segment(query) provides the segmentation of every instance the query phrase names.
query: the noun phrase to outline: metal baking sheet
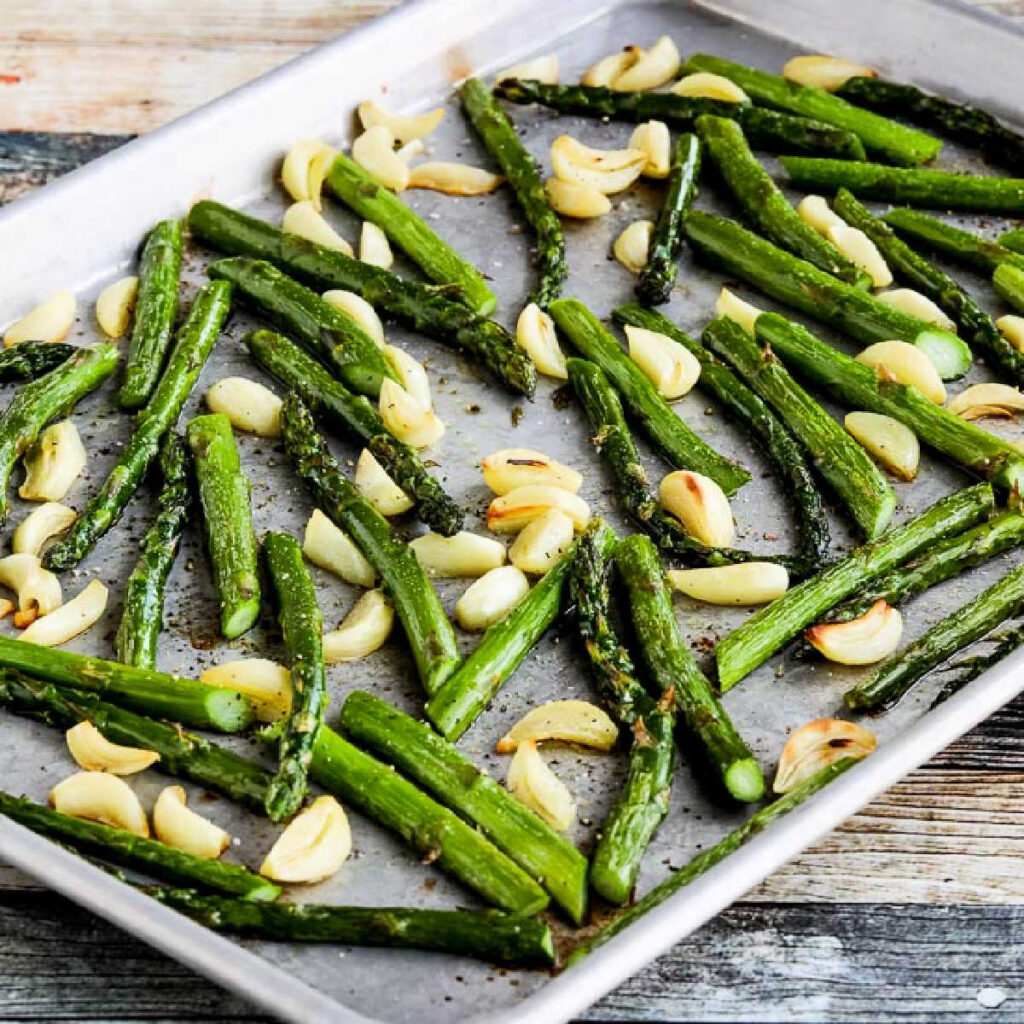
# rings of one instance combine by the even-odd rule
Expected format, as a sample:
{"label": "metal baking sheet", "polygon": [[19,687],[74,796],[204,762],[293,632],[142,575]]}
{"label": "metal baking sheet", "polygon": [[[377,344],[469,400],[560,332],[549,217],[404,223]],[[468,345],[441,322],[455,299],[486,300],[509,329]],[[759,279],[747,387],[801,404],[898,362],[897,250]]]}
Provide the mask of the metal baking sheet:
{"label": "metal baking sheet", "polygon": [[[139,239],[157,218],[183,214],[194,199],[208,195],[276,219],[285,205],[272,180],[282,154],[295,139],[316,135],[339,143],[351,137],[353,107],[370,96],[407,111],[448,101],[449,116],[429,145],[434,158],[487,162],[450,97],[452,82],[471,71],[488,72],[530,54],[557,50],[567,82],[598,56],[670,33],[683,53],[704,49],[770,69],[801,49],[835,51],[1012,115],[1024,40],[1015,28],[960,6],[923,0],[775,0],[723,0],[710,4],[514,0],[485,5],[472,0],[418,0],[0,211],[0,322],[6,322],[59,286],[74,288],[80,302],[74,342],[95,338],[91,303],[99,289],[130,266]],[[895,710],[871,722],[882,742],[876,755],[572,970],[561,974],[504,970],[440,955],[238,941],[211,934],[1,818],[0,856],[284,1019],[299,1021],[562,1021],[586,1007],[1016,694],[1024,685],[1015,657],[936,711],[925,713],[937,682],[925,682]],[[450,490],[471,510],[474,529],[487,499],[476,465],[487,451],[512,444],[540,447],[585,472],[584,498],[623,529],[604,470],[589,445],[581,412],[555,404],[548,380],[515,424],[518,402],[481,378],[475,368],[431,341],[394,328],[390,337],[426,362],[447,433],[435,452]],[[788,732],[807,721],[834,712],[857,670],[800,665],[780,656],[731,691],[724,701],[769,775]],[[501,320],[511,325],[531,282],[528,236],[510,199],[501,192],[475,200],[408,192],[407,199],[494,280]],[[335,879],[288,894],[295,899],[366,904],[473,905],[473,897],[369,821],[353,814],[355,854]],[[262,627],[230,645],[218,642],[208,569],[198,532],[191,527],[171,583],[161,668],[193,675],[209,664],[249,654],[281,655],[273,631]],[[553,629],[463,741],[462,750],[503,778],[506,765],[490,751],[506,725],[539,700],[592,694],[570,630]],[[762,457],[697,391],[678,404],[680,415],[716,447],[742,460],[755,474],[733,503],[743,545],[774,551],[793,543],[788,512]],[[603,314],[631,296],[632,278],[608,256],[611,241],[626,223],[653,211],[658,190],[643,185],[616,199],[614,212],[597,222],[566,225],[572,274],[566,289]],[[742,813],[710,802],[684,763],[677,772],[670,813],[645,857],[637,888],[642,893],[742,820]],[[70,595],[96,574],[112,588],[108,615],[74,648],[109,656],[120,609],[120,590],[154,506],[144,489],[120,524],[63,584]],[[0,714],[0,786],[40,799],[74,767],[57,732]],[[255,527],[299,531],[312,508],[274,443],[242,437],[239,445],[252,480]],[[624,757],[551,750],[546,756],[575,792],[580,811],[574,837],[586,850],[624,774]],[[334,716],[347,692],[366,686],[414,712],[423,702],[407,654],[397,638],[369,660],[329,669]],[[128,418],[114,412],[112,381],[73,413],[90,454],[88,474],[66,499],[78,508],[102,479],[128,434]],[[543,162],[553,137],[565,130],[597,146],[624,144],[631,128],[515,108],[529,148]],[[987,585],[1016,560],[1006,556],[917,600],[905,610],[908,639]],[[277,831],[260,819],[193,788],[192,799],[239,838],[229,855],[255,867]],[[668,314],[694,332],[710,317],[721,278],[693,265],[687,254]],[[917,482],[897,485],[902,519],[967,481],[961,474],[926,457]],[[681,599],[676,606],[683,629],[698,651],[742,621],[747,612],[701,607]],[[236,341],[252,323],[236,314],[206,369],[195,394],[226,373],[259,376]],[[355,600],[355,592],[318,571],[316,577],[327,624],[333,627]],[[132,780],[147,806],[166,780],[152,771]],[[334,204],[327,214],[345,236],[356,239],[357,222]],[[187,261],[187,293],[202,279],[203,253]],[[465,584],[443,582],[439,588],[449,610]],[[947,146],[943,166],[977,166]],[[852,542],[835,515],[836,548]],[[334,449],[350,464],[358,451],[340,442]],[[653,456],[647,464],[655,480],[664,470]],[[15,499],[12,524],[28,510]],[[1017,438],[1015,425],[993,428]],[[700,204],[718,205],[706,189]]]}

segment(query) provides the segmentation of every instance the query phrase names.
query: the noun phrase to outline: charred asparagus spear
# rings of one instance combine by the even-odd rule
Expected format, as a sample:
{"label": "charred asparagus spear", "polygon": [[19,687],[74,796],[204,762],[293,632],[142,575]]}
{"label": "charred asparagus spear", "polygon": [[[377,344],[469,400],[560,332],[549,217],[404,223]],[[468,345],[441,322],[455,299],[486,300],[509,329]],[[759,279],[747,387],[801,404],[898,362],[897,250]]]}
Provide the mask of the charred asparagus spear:
{"label": "charred asparagus spear", "polygon": [[191,500],[188,476],[188,455],[183,439],[173,431],[168,431],[161,444],[160,459],[162,481],[158,499],[158,514],[142,540],[142,552],[126,583],[121,620],[115,640],[115,650],[118,661],[138,667],[152,669],[156,667],[157,647],[160,633],[163,627],[163,610],[165,586],[177,555],[181,534],[190,510]]}
{"label": "charred asparagus spear", "polygon": [[704,114],[696,120],[696,129],[712,160],[746,217],[761,235],[817,267],[858,288],[868,290],[871,286],[871,276],[850,261],[830,242],[803,220],[750,151],[742,130],[736,121]]}
{"label": "charred asparagus spear", "polygon": [[647,261],[641,272],[635,291],[642,302],[651,305],[667,302],[677,274],[677,256],[682,243],[682,219],[696,196],[701,163],[701,145],[696,136],[685,132],[677,139],[666,184],[666,190],[650,242]]}
{"label": "charred asparagus spear", "polygon": [[97,388],[115,369],[118,357],[117,347],[109,343],[100,343],[75,350],[74,355],[49,372],[20,388],[15,394],[0,417],[0,523],[6,518],[8,508],[7,493],[10,477],[18,458],[34,444],[39,434],[49,421],[72,408],[83,397]]}
{"label": "charred asparagus spear", "polygon": [[[1024,270],[1012,265],[1004,264],[996,267],[992,277],[992,284],[998,295],[1018,312],[1024,312]],[[1024,362],[1024,354],[1020,357]]]}
{"label": "charred asparagus spear", "polygon": [[599,520],[592,521],[578,546],[570,579],[572,600],[577,612],[577,621],[597,688],[619,726],[632,734],[627,782],[602,825],[591,862],[591,884],[606,901],[619,905],[630,898],[641,860],[651,837],[667,813],[675,757],[674,726],[674,693],[671,689],[656,700],[648,694],[637,678],[632,660],[620,641],[611,622],[607,556],[601,552],[605,545],[597,542],[598,533],[610,529]]}
{"label": "charred asparagus spear", "polygon": [[49,569],[64,570],[74,567],[118,521],[159,451],[161,439],[176,422],[220,333],[230,309],[231,286],[223,282],[211,282],[199,290],[185,323],[180,330],[167,366],[152,396],[138,416],[134,431],[111,472],[70,529],[44,556],[44,562]]}
{"label": "charred asparagus spear", "polygon": [[885,215],[884,221],[902,237],[933,251],[940,253],[955,261],[990,274],[1001,263],[1008,263],[1024,269],[1024,257],[1005,246],[956,227],[919,211],[903,207],[894,209]]}
{"label": "charred asparagus spear", "polygon": [[393,535],[389,524],[355,489],[341,471],[317,430],[311,413],[294,391],[286,397],[282,411],[282,430],[285,449],[298,475],[310,489],[318,507],[342,529],[347,532],[380,575],[392,600],[409,642],[421,681],[429,695],[436,694],[458,665],[459,659],[454,633],[428,577],[411,549]]}
{"label": "charred asparagus spear", "polygon": [[277,615],[288,657],[291,679],[291,706],[279,736],[278,769],[268,788],[265,807],[272,821],[284,821],[299,808],[306,794],[308,769],[317,732],[322,724],[328,700],[326,686],[322,640],[322,619],[312,580],[304,563],[301,545],[288,534],[269,532],[263,540],[262,548],[277,609]]}
{"label": "charred asparagus spear", "polygon": [[[275,226],[207,199],[194,205],[187,220],[191,233],[207,244],[234,255],[271,262],[289,274],[319,289],[342,289],[355,291],[384,315],[479,360],[512,390],[532,397],[536,386],[536,372],[532,363],[503,326],[476,313],[451,297],[453,289],[403,280],[388,271],[318,245],[296,235],[285,233]],[[296,322],[285,324],[296,334]]]}
{"label": "charred asparagus spear", "polygon": [[278,942],[324,942],[347,945],[418,949],[471,957],[494,963],[549,966],[557,960],[549,926],[536,919],[492,911],[450,911],[392,907],[360,907],[303,903],[261,903],[200,894],[188,889],[148,888],[148,895],[212,929]]}
{"label": "charred asparagus spear", "polygon": [[561,220],[548,203],[543,183],[536,164],[524,147],[512,124],[485,84],[480,79],[471,77],[462,84],[459,94],[463,109],[488,151],[498,164],[515,193],[522,210],[537,236],[537,262],[539,269],[539,282],[530,297],[543,308],[558,296],[568,271]]}
{"label": "charred asparagus spear", "polygon": [[750,480],[750,474],[743,468],[717,453],[697,437],[660,395],[648,379],[591,312],[576,299],[560,299],[550,304],[549,311],[560,331],[583,356],[598,365],[618,389],[624,403],[647,436],[674,468],[695,470],[711,478],[729,495]]}
{"label": "charred asparagus spear", "polygon": [[947,700],[985,672],[1024,645],[1024,626],[1018,626],[1005,632],[997,638],[993,635],[986,639],[995,640],[995,647],[986,654],[962,659],[950,667],[953,674],[942,687],[931,706],[933,708]]}
{"label": "charred asparagus spear", "polygon": [[31,381],[55,369],[77,352],[77,348],[70,344],[47,342],[25,342],[0,351],[0,383],[15,381]]}
{"label": "charred asparagus spear", "polygon": [[140,258],[138,295],[136,300],[133,329],[129,345],[124,379],[118,397],[121,408],[134,409],[144,406],[157,385],[171,341],[178,304],[178,292],[182,253],[182,234],[180,221],[164,220],[156,225],[147,238]]}

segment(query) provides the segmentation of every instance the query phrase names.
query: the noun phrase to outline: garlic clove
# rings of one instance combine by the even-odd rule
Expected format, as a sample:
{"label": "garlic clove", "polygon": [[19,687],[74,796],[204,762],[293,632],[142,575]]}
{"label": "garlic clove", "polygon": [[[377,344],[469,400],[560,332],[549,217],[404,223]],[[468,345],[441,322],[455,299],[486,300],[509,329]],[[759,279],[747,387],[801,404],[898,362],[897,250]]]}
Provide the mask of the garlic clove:
{"label": "garlic clove", "polygon": [[768,603],[785,594],[789,586],[789,575],[785,567],[774,563],[749,562],[740,564],[682,570],[668,570],[666,577],[671,587],[696,600],[715,605],[742,606]]}
{"label": "garlic clove", "polygon": [[184,787],[174,785],[166,787],[160,792],[153,809],[153,827],[157,838],[166,845],[203,859],[217,859],[230,844],[230,837],[227,832],[187,807]]}
{"label": "garlic clove", "polygon": [[356,489],[384,517],[393,517],[402,514],[412,508],[414,503],[394,482],[369,450],[364,448],[357,461],[353,482]]}
{"label": "garlic clove", "polygon": [[379,399],[379,412],[388,431],[397,439],[415,448],[425,448],[437,442],[445,432],[444,424],[432,410],[426,407],[395,381],[386,378],[382,381]]}
{"label": "garlic clove", "polygon": [[1024,409],[1024,394],[1018,389],[1005,384],[995,383],[984,383],[970,386],[953,398],[947,407],[948,411],[966,420],[972,420],[988,416],[1011,418]]}
{"label": "garlic clove", "polygon": [[915,388],[931,401],[940,405],[946,401],[946,390],[938,372],[924,352],[907,342],[896,340],[874,343],[856,356],[857,361],[875,368],[881,375]]}
{"label": "garlic clove", "polygon": [[59,501],[64,498],[84,468],[87,460],[86,451],[74,423],[69,420],[63,420],[47,427],[23,457],[26,476],[18,491],[20,498],[32,501]]}
{"label": "garlic clove", "polygon": [[740,298],[724,286],[722,288],[716,301],[715,312],[718,317],[725,317],[734,321],[753,337],[755,333],[755,326],[757,318],[765,311]]}
{"label": "garlic clove", "polygon": [[160,760],[160,755],[152,751],[111,743],[91,721],[82,721],[66,731],[66,740],[69,751],[77,764],[86,771],[107,772],[116,775],[129,775],[145,770]]}
{"label": "garlic clove", "polygon": [[76,314],[76,302],[74,294],[65,289],[57,292],[7,328],[4,337],[4,347],[11,347],[26,341],[59,342],[65,339],[73,326]]}
{"label": "garlic clove", "polygon": [[886,469],[904,480],[913,480],[917,473],[920,456],[920,446],[915,433],[903,423],[889,416],[863,411],[856,411],[845,415],[844,424],[846,429],[870,455]]}
{"label": "garlic clove", "polygon": [[558,179],[573,184],[591,187],[606,195],[619,192],[629,187],[639,176],[647,162],[646,154],[640,149],[602,150],[589,147],[567,135],[561,135],[551,145],[550,152],[553,169]]}
{"label": "garlic clove", "polygon": [[382,126],[389,130],[394,139],[401,144],[425,138],[434,132],[443,120],[445,113],[444,108],[440,107],[415,115],[400,115],[394,114],[382,107],[374,101],[370,100],[360,104],[356,110],[364,130]]}
{"label": "garlic clove", "polygon": [[23,642],[49,647],[62,645],[92,627],[104,613],[108,598],[108,588],[97,579],[93,579],[72,599],[58,608],[37,619],[22,632],[19,639]]}
{"label": "garlic clove", "polygon": [[17,553],[0,559],[0,584],[16,592],[19,599],[19,610],[26,611],[37,609],[40,615],[47,615],[61,605],[62,599],[60,583],[55,574],[43,568],[38,556],[25,553]]}
{"label": "garlic clove", "polygon": [[77,773],[57,784],[49,795],[50,805],[59,812],[74,817],[97,822],[144,837],[149,837],[149,828],[145,813],[138,798],[131,788],[118,776],[102,772],[85,771]]}
{"label": "garlic clove", "polygon": [[393,605],[380,589],[373,589],[363,594],[339,626],[335,630],[323,633],[324,660],[328,665],[357,660],[378,650],[386,641],[393,627],[394,615]]}
{"label": "garlic clove", "polygon": [[456,196],[477,196],[493,192],[504,183],[504,178],[487,170],[454,162],[427,162],[411,168],[407,188],[422,188]]}
{"label": "garlic clove", "polygon": [[830,92],[837,90],[851,77],[877,77],[877,73],[869,67],[845,59],[821,55],[805,55],[792,58],[784,65],[782,73],[784,78],[800,85],[821,89]]}
{"label": "garlic clove", "polygon": [[590,219],[606,215],[611,209],[611,204],[606,195],[598,189],[589,185],[571,183],[555,178],[545,181],[545,193],[550,206],[559,214],[576,219]]}
{"label": "garlic clove", "polygon": [[955,334],[958,326],[928,297],[912,289],[898,288],[876,294],[874,298],[891,307]]}
{"label": "garlic clove", "polygon": [[797,212],[803,221],[824,237],[828,237],[830,230],[834,227],[847,227],[846,222],[833,211],[825,197],[818,195],[806,195],[797,206]]}
{"label": "garlic clove", "polygon": [[650,244],[654,226],[650,220],[639,220],[631,223],[620,233],[613,244],[613,253],[620,264],[632,273],[639,274],[647,263]]}
{"label": "garlic clove", "polygon": [[401,146],[395,151],[397,156],[407,164],[411,166],[411,162],[413,158],[426,152],[426,147],[422,140],[414,139]]}
{"label": "garlic clove", "polygon": [[303,554],[314,564],[337,575],[342,579],[356,586],[367,588],[373,586],[376,580],[376,571],[348,535],[338,527],[320,509],[315,509],[306,525],[303,543]]}
{"label": "garlic clove", "polygon": [[432,409],[432,398],[430,385],[425,368],[411,355],[397,346],[384,345],[383,353],[390,366],[395,372],[403,389],[411,395],[422,406],[428,410]]}
{"label": "garlic clove", "polygon": [[559,64],[557,54],[545,54],[507,67],[496,73],[494,80],[495,84],[508,80],[532,80],[551,85],[558,84],[559,76]]}
{"label": "garlic clove", "polygon": [[888,266],[874,242],[861,230],[844,223],[840,225],[833,225],[828,229],[827,238],[850,262],[867,273],[871,279],[873,287],[878,288],[887,287],[892,284],[893,276]]}
{"label": "garlic clove", "polygon": [[260,868],[262,875],[275,881],[289,883],[311,883],[324,880],[337,872],[351,853],[352,844],[350,826],[343,808],[332,796],[322,796],[297,815],[277,839]]}
{"label": "garlic clove", "polygon": [[708,72],[699,72],[683,76],[669,91],[678,96],[710,99],[740,104],[750,104],[750,99],[743,89],[726,77]]}
{"label": "garlic clove", "polygon": [[506,550],[502,542],[465,531],[460,531],[453,536],[445,537],[435,533],[428,533],[412,540],[409,544],[421,566],[432,576],[455,577],[477,577],[505,563]]}
{"label": "garlic clove", "polygon": [[672,148],[670,133],[666,124],[658,120],[651,120],[637,126],[631,134],[627,148],[643,151],[647,157],[642,172],[642,176],[655,179],[663,179],[667,177],[671,168]]}
{"label": "garlic clove", "polygon": [[348,256],[353,256],[353,250],[349,243],[336,232],[321,214],[317,212],[310,200],[304,200],[293,204],[286,211],[282,220],[282,231],[295,235],[328,249],[341,252]]}
{"label": "garlic clove", "polygon": [[359,260],[382,269],[390,269],[394,262],[394,258],[387,235],[379,226],[368,221],[364,221],[361,227],[359,247]]}
{"label": "garlic clove", "polygon": [[319,212],[322,206],[321,199],[322,183],[336,155],[336,150],[319,140],[301,140],[293,145],[286,155],[282,164],[281,179],[285,189],[295,202],[310,201],[315,211]]}
{"label": "garlic clove", "polygon": [[496,533],[515,533],[552,508],[559,509],[571,519],[577,531],[582,531],[591,517],[587,503],[577,495],[562,488],[546,485],[530,484],[518,487],[494,499],[487,510],[487,528]]}
{"label": "garlic clove", "polygon": [[575,803],[568,789],[554,774],[543,761],[534,742],[527,741],[519,744],[509,767],[506,785],[511,794],[522,804],[532,810],[557,831],[567,831],[575,818]]}
{"label": "garlic clove", "polygon": [[902,617],[898,610],[879,598],[868,611],[856,618],[844,622],[817,624],[805,630],[805,637],[827,660],[846,665],[868,665],[882,660],[894,653],[898,646],[902,635]]}
{"label": "garlic clove", "polygon": [[352,158],[381,185],[395,191],[402,191],[408,186],[410,171],[409,167],[394,151],[395,137],[390,129],[381,123],[368,129],[354,140],[352,147]]}
{"label": "garlic clove", "polygon": [[267,438],[279,437],[281,433],[281,415],[282,401],[269,389],[260,383],[243,377],[225,377],[215,382],[208,390],[205,396],[205,403],[211,412],[225,414],[233,428]]}
{"label": "garlic clove", "polygon": [[612,80],[610,87],[615,91],[634,92],[655,89],[671,80],[678,72],[681,65],[681,59],[677,48],[670,36],[662,35],[650,49],[641,52],[637,60]]}
{"label": "garlic clove", "polygon": [[551,701],[530,710],[497,742],[496,752],[500,754],[514,753],[523,742],[535,743],[552,740],[609,752],[617,743],[619,731],[615,723],[603,709],[587,701],[567,699]]}
{"label": "garlic clove", "polygon": [[485,484],[497,495],[504,495],[517,488],[532,485],[546,485],[577,493],[582,483],[582,476],[578,472],[537,450],[526,448],[507,448],[490,454],[482,460],[481,467]]}
{"label": "garlic clove", "polygon": [[1010,314],[1000,317],[995,321],[998,329],[1004,338],[1019,352],[1024,352],[1024,317]]}
{"label": "garlic clove", "polygon": [[562,380],[567,379],[566,359],[558,343],[555,325],[550,316],[535,303],[529,303],[521,312],[517,320],[516,333],[516,342],[528,355],[539,373]]}
{"label": "garlic clove", "polygon": [[605,57],[599,60],[585,70],[579,84],[592,87],[610,87],[614,81],[635,65],[644,52],[639,46],[627,46],[623,50]]}
{"label": "garlic clove", "polygon": [[529,593],[530,585],[524,573],[513,565],[504,565],[490,570],[469,586],[456,603],[455,618],[459,625],[466,631],[483,631],[502,619]]}
{"label": "garlic clove", "polygon": [[861,725],[847,721],[828,718],[811,722],[794,732],[783,749],[773,787],[774,792],[780,794],[788,792],[834,762],[846,758],[861,759],[873,753],[877,746],[875,735]]}
{"label": "garlic clove", "polygon": [[19,525],[14,533],[12,547],[14,553],[40,556],[46,541],[52,537],[65,531],[75,522],[77,515],[73,509],[57,502],[47,502],[33,510]]}
{"label": "garlic clove", "polygon": [[325,291],[321,297],[326,302],[350,318],[382,348],[386,345],[385,331],[381,319],[372,305],[355,292],[339,289]]}
{"label": "garlic clove", "polygon": [[732,547],[735,536],[735,527],[728,499],[718,484],[704,475],[686,470],[671,472],[663,478],[659,487],[659,501],[666,510],[680,521],[689,534],[702,543],[714,547]]}
{"label": "garlic clove", "polygon": [[530,522],[522,529],[509,549],[508,556],[511,563],[525,573],[544,574],[556,564],[568,551],[572,543],[575,529],[573,521],[560,509],[552,508]]}
{"label": "garlic clove", "polygon": [[322,195],[324,183],[338,155],[336,150],[329,146],[322,144],[320,149],[315,153],[310,161],[308,169],[308,198],[314,210],[318,213],[322,212],[323,206]]}
{"label": "garlic clove", "polygon": [[624,329],[627,338],[630,357],[663,397],[669,400],[679,399],[690,391],[700,376],[701,364],[693,354],[680,343],[663,334],[628,324]]}
{"label": "garlic clove", "polygon": [[138,293],[139,279],[135,276],[126,276],[108,285],[97,298],[95,309],[97,322],[103,332],[111,339],[118,339],[126,333],[131,323],[131,316]]}
{"label": "garlic clove", "polygon": [[234,691],[248,696],[252,701],[258,720],[266,723],[274,722],[287,715],[291,709],[292,695],[291,672],[287,667],[273,661],[261,658],[242,658],[204,669],[200,676],[201,682],[211,686]]}

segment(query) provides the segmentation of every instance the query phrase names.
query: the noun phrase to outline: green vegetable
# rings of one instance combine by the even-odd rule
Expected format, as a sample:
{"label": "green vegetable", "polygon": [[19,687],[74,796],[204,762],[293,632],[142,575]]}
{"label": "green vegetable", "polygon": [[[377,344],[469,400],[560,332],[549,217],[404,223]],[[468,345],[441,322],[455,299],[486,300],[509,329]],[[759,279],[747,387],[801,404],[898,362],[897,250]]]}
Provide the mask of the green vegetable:
{"label": "green vegetable", "polygon": [[961,690],[968,684],[1018,649],[1024,644],[1024,626],[1018,626],[1000,635],[993,634],[986,639],[996,642],[996,646],[988,653],[984,655],[968,657],[960,660],[949,667],[954,673],[943,686],[930,707],[934,708]]}
{"label": "green vegetable", "polygon": [[992,283],[996,293],[1014,309],[1019,313],[1024,313],[1024,270],[1009,264],[998,265],[992,275]]}
{"label": "green vegetable", "polygon": [[1024,269],[1024,257],[1005,246],[953,226],[921,212],[903,207],[894,209],[885,215],[884,221],[902,237],[948,257],[960,263],[990,273],[1002,263],[1009,263]]}
{"label": "green vegetable", "polygon": [[70,344],[47,342],[24,342],[0,352],[0,383],[15,381],[31,381],[55,369],[76,353],[78,349]]}

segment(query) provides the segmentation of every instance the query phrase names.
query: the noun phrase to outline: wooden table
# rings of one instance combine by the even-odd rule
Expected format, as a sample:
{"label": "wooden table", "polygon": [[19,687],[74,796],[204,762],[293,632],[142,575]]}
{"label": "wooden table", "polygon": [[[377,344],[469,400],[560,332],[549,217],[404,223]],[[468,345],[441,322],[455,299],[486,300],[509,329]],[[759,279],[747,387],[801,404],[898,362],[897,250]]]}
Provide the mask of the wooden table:
{"label": "wooden table", "polygon": [[[1024,1013],[1024,700],[1019,700],[886,795],[592,1010],[588,1018],[603,1021],[939,1021],[1022,1022]],[[212,98],[390,6],[390,0],[343,3],[333,0],[105,0],[0,0],[0,200],[7,201]],[[0,869],[0,1021],[253,1021],[253,1009],[182,967],[12,871]],[[1024,3],[988,4],[1020,17]]]}

